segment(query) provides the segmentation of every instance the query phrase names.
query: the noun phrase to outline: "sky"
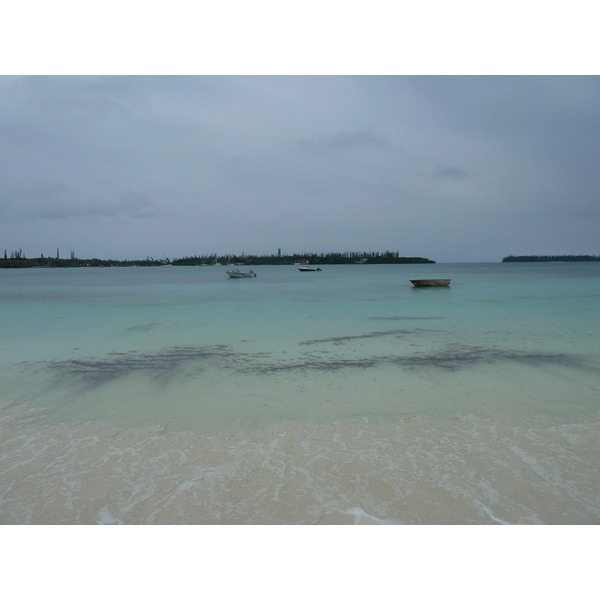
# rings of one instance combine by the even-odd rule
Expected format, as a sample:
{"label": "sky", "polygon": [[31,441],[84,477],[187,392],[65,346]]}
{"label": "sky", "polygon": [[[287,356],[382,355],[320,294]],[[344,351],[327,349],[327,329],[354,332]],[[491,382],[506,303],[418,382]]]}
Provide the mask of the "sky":
{"label": "sky", "polygon": [[207,254],[269,254],[278,252],[397,251],[403,256],[423,256],[439,262],[494,262],[509,254],[600,254],[600,79],[596,76],[462,76],[362,75],[18,76],[0,76],[0,251],[23,250],[25,256],[54,255],[58,246],[63,257],[130,259],[193,256]]}
{"label": "sky", "polygon": [[600,85],[594,11],[582,0],[565,7],[513,0],[496,3],[424,1],[416,4],[373,0],[368,5],[327,0],[292,2],[226,0],[211,4],[172,0],[168,7],[131,0],[88,2],[27,0],[6,5],[0,38],[0,253],[22,250],[25,256],[54,255],[113,259],[172,258],[210,254],[256,254],[387,250],[444,262],[498,261],[508,254],[600,254],[600,168]]}

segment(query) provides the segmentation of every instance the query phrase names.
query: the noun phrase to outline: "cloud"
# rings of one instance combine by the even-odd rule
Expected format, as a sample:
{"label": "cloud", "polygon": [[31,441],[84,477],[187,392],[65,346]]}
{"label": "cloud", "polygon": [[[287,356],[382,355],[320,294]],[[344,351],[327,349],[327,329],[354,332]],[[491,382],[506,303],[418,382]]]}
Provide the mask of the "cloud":
{"label": "cloud", "polygon": [[303,139],[297,144],[301,149],[310,153],[329,152],[343,152],[359,148],[366,149],[376,149],[389,150],[395,148],[394,144],[386,137],[367,131],[359,131],[352,133],[342,133],[322,139],[316,142],[308,138]]}
{"label": "cloud", "polygon": [[4,194],[4,200],[0,206],[0,211],[5,221],[71,220],[138,218],[151,218],[159,216],[161,212],[152,193],[136,191],[131,189],[115,194],[112,198],[76,199],[77,192],[63,183],[48,183],[13,189],[10,193]]}
{"label": "cloud", "polygon": [[153,218],[162,214],[162,210],[158,209],[156,201],[153,194],[149,192],[141,192],[134,190],[128,190],[114,203],[113,207],[115,212],[115,216],[126,216],[134,218]]}
{"label": "cloud", "polygon": [[475,176],[475,172],[465,170],[461,168],[453,166],[439,167],[439,166],[434,169],[433,176],[434,178],[445,182],[448,181],[458,181],[462,180],[466,178]]}

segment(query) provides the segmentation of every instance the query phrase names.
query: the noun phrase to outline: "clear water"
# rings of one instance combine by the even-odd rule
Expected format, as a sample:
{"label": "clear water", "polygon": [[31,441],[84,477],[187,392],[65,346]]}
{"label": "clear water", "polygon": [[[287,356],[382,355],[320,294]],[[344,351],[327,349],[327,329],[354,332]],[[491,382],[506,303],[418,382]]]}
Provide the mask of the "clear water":
{"label": "clear water", "polygon": [[[229,280],[223,267],[35,269],[0,270],[0,523],[300,523],[600,523],[600,263],[498,264],[372,265],[337,265],[302,274],[293,266],[256,266],[257,278]],[[451,277],[450,288],[412,288],[409,278]]]}

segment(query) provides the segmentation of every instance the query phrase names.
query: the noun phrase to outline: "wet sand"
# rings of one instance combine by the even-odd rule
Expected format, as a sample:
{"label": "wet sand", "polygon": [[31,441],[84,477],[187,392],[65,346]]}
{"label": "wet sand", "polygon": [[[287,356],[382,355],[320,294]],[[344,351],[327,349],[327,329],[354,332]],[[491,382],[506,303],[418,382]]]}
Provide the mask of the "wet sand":
{"label": "wet sand", "polygon": [[273,427],[208,436],[165,428],[120,428],[110,424],[36,425],[39,415],[5,406],[2,411],[0,481],[2,487],[1,524],[532,524],[600,524],[600,421],[558,425],[538,416],[516,422],[465,416],[446,420],[388,418],[386,423],[370,423],[368,419],[322,425],[292,422]]}

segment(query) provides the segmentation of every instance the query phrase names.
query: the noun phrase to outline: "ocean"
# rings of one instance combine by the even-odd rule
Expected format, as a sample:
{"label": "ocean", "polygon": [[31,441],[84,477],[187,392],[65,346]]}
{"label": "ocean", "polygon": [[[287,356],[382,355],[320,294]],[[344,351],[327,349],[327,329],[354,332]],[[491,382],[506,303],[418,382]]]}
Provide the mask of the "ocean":
{"label": "ocean", "polygon": [[[600,262],[390,265],[324,265],[321,272],[300,272],[295,266],[255,266],[253,279],[228,279],[224,267],[157,267],[0,270],[0,524],[600,524]],[[409,278],[451,277],[450,288],[413,288]]]}

